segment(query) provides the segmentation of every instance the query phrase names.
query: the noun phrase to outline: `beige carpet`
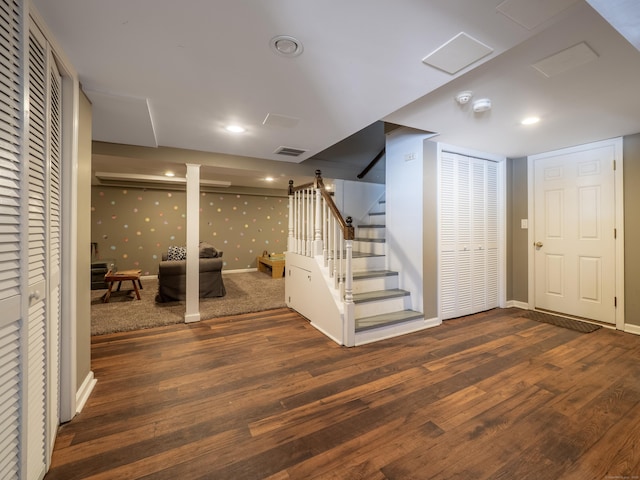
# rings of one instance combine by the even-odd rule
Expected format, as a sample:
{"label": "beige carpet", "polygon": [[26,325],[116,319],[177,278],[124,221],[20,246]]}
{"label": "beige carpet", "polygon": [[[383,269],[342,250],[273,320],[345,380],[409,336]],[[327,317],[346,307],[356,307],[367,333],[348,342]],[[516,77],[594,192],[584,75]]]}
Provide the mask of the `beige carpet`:
{"label": "beige carpet", "polygon": [[[136,299],[130,282],[122,282],[121,292],[113,292],[108,303],[103,303],[101,298],[106,290],[92,290],[91,295],[91,334],[96,335],[141,329],[184,322],[185,303],[180,302],[154,303],[157,290],[157,279],[151,280],[142,280],[141,301]],[[227,293],[225,297],[205,299],[200,300],[201,319],[206,319],[285,307],[284,278],[274,279],[262,272],[247,272],[222,274]]]}

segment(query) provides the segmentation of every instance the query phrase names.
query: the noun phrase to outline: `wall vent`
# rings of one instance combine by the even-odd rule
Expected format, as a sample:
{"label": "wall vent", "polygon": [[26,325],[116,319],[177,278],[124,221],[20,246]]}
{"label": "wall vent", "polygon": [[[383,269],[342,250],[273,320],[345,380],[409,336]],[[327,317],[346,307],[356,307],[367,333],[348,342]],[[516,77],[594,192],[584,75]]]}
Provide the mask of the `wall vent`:
{"label": "wall vent", "polygon": [[274,153],[287,156],[291,156],[296,157],[301,155],[307,151],[308,150],[295,148],[291,147],[281,146],[276,149]]}

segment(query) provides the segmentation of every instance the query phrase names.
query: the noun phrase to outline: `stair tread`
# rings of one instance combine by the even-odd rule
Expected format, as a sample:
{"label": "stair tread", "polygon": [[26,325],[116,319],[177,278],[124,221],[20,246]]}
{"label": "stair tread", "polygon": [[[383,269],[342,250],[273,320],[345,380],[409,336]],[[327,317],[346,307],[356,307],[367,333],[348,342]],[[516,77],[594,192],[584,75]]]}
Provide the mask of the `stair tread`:
{"label": "stair tread", "polygon": [[354,241],[368,242],[377,243],[385,243],[386,241],[386,239],[382,238],[371,238],[361,237],[357,237],[353,239],[355,240]]}
{"label": "stair tread", "polygon": [[394,312],[361,318],[356,319],[356,332],[372,329],[383,326],[385,326],[423,318],[425,314],[412,310],[402,310]]}
{"label": "stair tread", "polygon": [[397,276],[399,272],[388,270],[367,270],[361,271],[353,272],[353,279],[356,280],[362,279],[382,277],[391,276]]}
{"label": "stair tread", "polygon": [[385,228],[386,226],[387,225],[377,224],[360,224],[362,225],[357,225],[357,228]]}
{"label": "stair tread", "polygon": [[354,251],[352,253],[352,258],[356,258],[375,257],[383,257],[386,255],[382,254],[377,254],[364,252]]}
{"label": "stair tread", "polygon": [[369,212],[368,215],[373,216],[381,215],[385,215],[387,213],[385,212]]}
{"label": "stair tread", "polygon": [[353,295],[353,299],[354,303],[358,303],[402,297],[410,295],[410,292],[400,289],[388,289],[386,290],[381,290],[359,293]]}

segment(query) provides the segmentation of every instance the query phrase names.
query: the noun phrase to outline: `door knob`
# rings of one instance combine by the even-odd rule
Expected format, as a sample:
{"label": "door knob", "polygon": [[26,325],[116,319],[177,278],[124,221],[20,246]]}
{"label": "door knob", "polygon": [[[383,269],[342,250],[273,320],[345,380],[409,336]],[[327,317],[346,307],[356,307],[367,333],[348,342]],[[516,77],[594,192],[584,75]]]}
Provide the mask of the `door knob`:
{"label": "door knob", "polygon": [[537,248],[541,248],[543,245],[543,243],[539,241],[537,242],[533,245]]}

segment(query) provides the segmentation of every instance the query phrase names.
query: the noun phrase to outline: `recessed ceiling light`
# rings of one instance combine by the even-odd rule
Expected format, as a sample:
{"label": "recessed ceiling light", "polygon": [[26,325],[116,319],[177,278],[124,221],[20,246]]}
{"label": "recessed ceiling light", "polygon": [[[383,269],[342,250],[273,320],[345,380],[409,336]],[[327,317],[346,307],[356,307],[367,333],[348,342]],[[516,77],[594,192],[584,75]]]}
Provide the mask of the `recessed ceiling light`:
{"label": "recessed ceiling light", "polygon": [[225,127],[227,131],[234,133],[242,133],[246,131],[246,129],[238,125],[229,125]]}
{"label": "recessed ceiling light", "polygon": [[541,118],[533,116],[532,117],[528,117],[523,119],[521,122],[522,125],[531,125],[539,122]]}
{"label": "recessed ceiling light", "polygon": [[280,35],[275,37],[270,40],[270,46],[274,52],[280,55],[290,57],[294,57],[300,55],[303,51],[303,46],[301,42],[295,38],[291,36],[284,35]]}
{"label": "recessed ceiling light", "polygon": [[270,182],[274,181],[274,178],[272,177],[265,177],[265,181]]}
{"label": "recessed ceiling light", "polygon": [[175,173],[171,171],[166,171],[164,174],[165,176],[170,177],[174,177],[175,175]]}

